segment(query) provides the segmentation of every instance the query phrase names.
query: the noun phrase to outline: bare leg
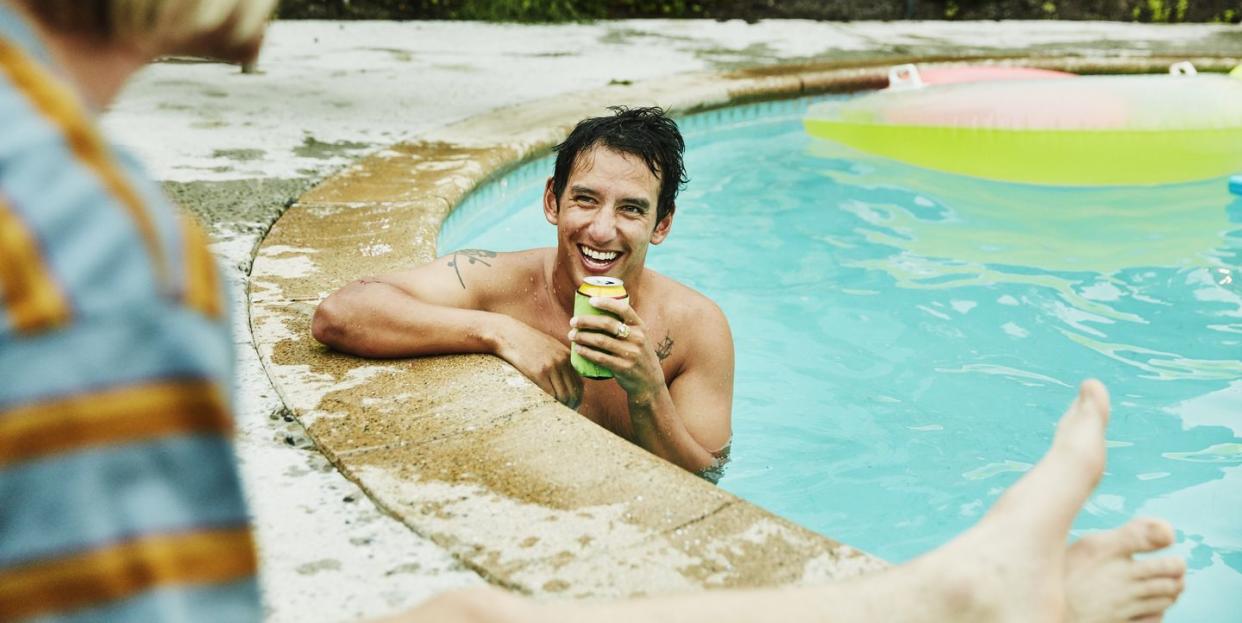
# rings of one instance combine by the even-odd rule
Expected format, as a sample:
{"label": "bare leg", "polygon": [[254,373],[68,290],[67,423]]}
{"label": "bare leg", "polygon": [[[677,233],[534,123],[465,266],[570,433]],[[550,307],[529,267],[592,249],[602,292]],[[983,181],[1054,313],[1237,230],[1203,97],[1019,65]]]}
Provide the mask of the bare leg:
{"label": "bare leg", "polygon": [[[1107,392],[1099,382],[1087,381],[1061,421],[1051,449],[1035,467],[1006,492],[980,523],[944,546],[912,562],[875,575],[814,588],[714,592],[597,604],[568,602],[540,605],[486,591],[449,595],[413,612],[409,621],[434,620],[426,617],[435,609],[435,621],[560,621],[724,623],[748,621],[815,621],[845,623],[880,621],[897,623],[1046,621],[1063,623],[1072,617],[1066,587],[1067,573],[1071,573],[1076,591],[1109,591],[1114,574],[1097,572],[1101,565],[1090,561],[1108,558],[1105,568],[1129,556],[1095,555],[1133,531],[1125,528],[1090,540],[1076,549],[1064,546],[1070,525],[1102,474],[1105,459],[1104,434],[1109,409]],[[1137,564],[1147,573],[1160,578],[1156,565]],[[461,609],[460,618],[446,614]]]}

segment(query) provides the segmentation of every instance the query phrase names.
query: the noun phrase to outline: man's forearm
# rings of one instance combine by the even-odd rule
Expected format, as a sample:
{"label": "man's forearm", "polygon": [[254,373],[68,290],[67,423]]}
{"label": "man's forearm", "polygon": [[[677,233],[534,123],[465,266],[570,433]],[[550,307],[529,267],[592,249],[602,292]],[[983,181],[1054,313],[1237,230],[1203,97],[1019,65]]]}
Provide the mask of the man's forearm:
{"label": "man's forearm", "polygon": [[715,462],[715,457],[698,442],[685,426],[680,417],[667,387],[663,387],[649,395],[630,395],[628,399],[629,412],[635,442],[650,452],[687,470],[697,473],[711,467]]}
{"label": "man's forearm", "polygon": [[513,321],[506,316],[490,312],[440,306],[422,302],[388,284],[380,282],[361,282],[348,286],[325,300],[317,309],[312,324],[312,333],[317,340],[334,349],[361,356],[380,358],[403,357],[457,353],[497,353],[505,323]]}

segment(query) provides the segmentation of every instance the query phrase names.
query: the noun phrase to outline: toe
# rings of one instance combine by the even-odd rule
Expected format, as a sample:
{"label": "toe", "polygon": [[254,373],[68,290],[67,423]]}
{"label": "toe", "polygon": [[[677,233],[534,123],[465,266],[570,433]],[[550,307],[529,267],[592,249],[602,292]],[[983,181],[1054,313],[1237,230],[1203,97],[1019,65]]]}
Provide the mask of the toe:
{"label": "toe", "polygon": [[1137,518],[1114,530],[1091,535],[1089,545],[1092,550],[1105,555],[1123,557],[1127,557],[1133,554],[1154,551],[1168,546],[1173,542],[1174,534],[1171,526],[1162,520],[1147,518]]}
{"label": "toe", "polygon": [[1176,598],[1182,591],[1184,587],[1184,582],[1182,578],[1174,578],[1160,577],[1158,578],[1151,578],[1137,582],[1135,585],[1135,596],[1145,600],[1159,598]]}
{"label": "toe", "polygon": [[1109,406],[1107,391],[1099,381],[1089,380],[1082,383],[1077,397],[1058,424],[1058,432],[1054,441],[1054,448],[1060,448],[1065,453],[1075,457],[1084,464],[1077,467],[1093,475],[1096,481],[1103,469],[1104,455],[1102,447],[1103,432],[1108,420]]}
{"label": "toe", "polygon": [[1134,561],[1133,566],[1133,578],[1155,578],[1159,577],[1172,578],[1182,578],[1186,572],[1186,564],[1184,559],[1177,557],[1163,557]]}
{"label": "toe", "polygon": [[1154,518],[1140,518],[1134,521],[1143,523],[1143,541],[1145,541],[1145,548],[1137,551],[1152,551],[1166,547],[1174,543],[1175,535],[1173,527],[1167,522],[1163,520]]}
{"label": "toe", "polygon": [[1125,608],[1125,614],[1124,618],[1131,621],[1136,620],[1160,620],[1166,610],[1174,604],[1176,600],[1176,596],[1158,596],[1146,598],[1132,602],[1128,608]]}
{"label": "toe", "polygon": [[1084,408],[1101,421],[1097,422],[1102,426],[1107,424],[1110,407],[1110,399],[1109,394],[1104,384],[1095,379],[1087,379],[1080,385],[1078,398]]}

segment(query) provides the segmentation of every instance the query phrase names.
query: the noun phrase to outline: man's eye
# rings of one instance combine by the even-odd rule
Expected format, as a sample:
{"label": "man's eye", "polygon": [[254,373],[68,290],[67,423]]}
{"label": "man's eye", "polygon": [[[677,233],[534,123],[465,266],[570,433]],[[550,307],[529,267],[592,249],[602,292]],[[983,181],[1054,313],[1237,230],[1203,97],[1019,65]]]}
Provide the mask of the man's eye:
{"label": "man's eye", "polygon": [[623,211],[631,214],[640,215],[645,212],[641,207],[632,205],[626,205],[619,208]]}
{"label": "man's eye", "polygon": [[583,195],[579,195],[574,198],[576,202],[581,203],[590,204],[594,204],[596,200],[592,197]]}

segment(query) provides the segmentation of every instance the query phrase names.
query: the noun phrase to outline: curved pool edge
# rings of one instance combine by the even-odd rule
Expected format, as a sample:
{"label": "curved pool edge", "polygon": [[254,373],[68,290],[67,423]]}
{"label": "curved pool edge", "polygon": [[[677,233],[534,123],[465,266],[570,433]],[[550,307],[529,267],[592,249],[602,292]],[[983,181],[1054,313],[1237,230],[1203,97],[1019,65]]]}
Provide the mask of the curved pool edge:
{"label": "curved pool edge", "polygon": [[[747,503],[633,446],[556,403],[501,360],[488,356],[458,356],[392,361],[369,361],[333,353],[318,345],[309,334],[310,315],[321,298],[352,279],[431,261],[442,219],[475,187],[557,144],[580,118],[601,113],[608,104],[658,104],[679,114],[749,101],[883,86],[887,67],[904,59],[886,59],[694,74],[629,85],[616,85],[500,109],[431,131],[417,142],[399,144],[360,160],[307,193],[277,221],[258,248],[249,289],[252,333],[265,368],[282,399],[328,458],[386,511],[438,544],[494,584],[535,595],[608,597],[725,586],[770,586],[850,577],[884,567],[883,562]],[[1178,58],[1058,58],[1021,59],[1024,65],[1091,73],[1162,70]],[[1192,58],[1202,69],[1221,69],[1238,59]]]}

